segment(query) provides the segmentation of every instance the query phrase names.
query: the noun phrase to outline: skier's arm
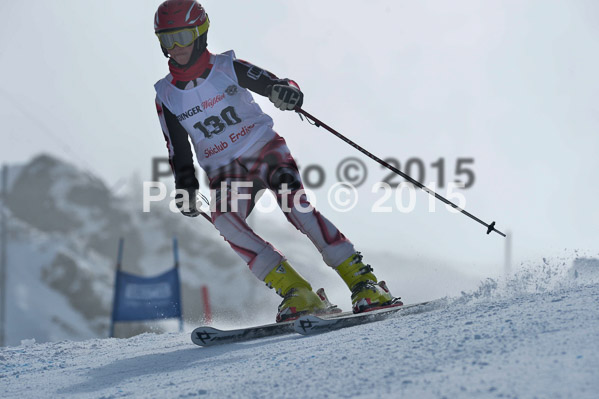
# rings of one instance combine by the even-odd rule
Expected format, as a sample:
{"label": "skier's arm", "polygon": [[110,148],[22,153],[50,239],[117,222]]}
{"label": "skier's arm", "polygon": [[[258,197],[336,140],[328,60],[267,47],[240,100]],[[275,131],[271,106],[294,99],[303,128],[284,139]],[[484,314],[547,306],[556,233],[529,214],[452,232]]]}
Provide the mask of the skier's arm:
{"label": "skier's arm", "polygon": [[180,194],[176,195],[177,205],[184,215],[189,216],[197,216],[197,211],[195,205],[196,192],[199,188],[199,183],[195,175],[195,170],[192,151],[188,138],[188,134],[181,124],[177,120],[176,116],[157,99],[156,106],[162,129],[169,155],[169,161],[175,180],[175,189],[187,191],[190,202],[189,207],[180,201],[184,197]]}
{"label": "skier's arm", "polygon": [[235,59],[233,63],[236,75],[240,86],[263,96],[267,96],[274,103],[276,107],[282,110],[292,110],[297,106],[301,106],[303,101],[303,93],[301,92],[297,83],[289,79],[280,79],[275,75],[248,62],[240,59]]}

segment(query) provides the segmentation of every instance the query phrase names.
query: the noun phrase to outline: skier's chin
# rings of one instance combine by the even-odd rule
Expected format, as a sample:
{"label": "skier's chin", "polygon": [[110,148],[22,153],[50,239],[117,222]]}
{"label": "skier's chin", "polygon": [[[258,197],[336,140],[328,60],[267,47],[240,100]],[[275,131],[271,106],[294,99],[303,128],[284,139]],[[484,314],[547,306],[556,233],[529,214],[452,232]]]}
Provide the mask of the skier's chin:
{"label": "skier's chin", "polygon": [[170,56],[171,56],[176,63],[180,65],[186,65],[190,60],[193,52],[193,48],[192,46],[188,46],[183,48],[176,47],[169,51]]}
{"label": "skier's chin", "polygon": [[173,56],[174,60],[180,65],[186,65],[189,61],[191,57],[191,54],[187,55]]}

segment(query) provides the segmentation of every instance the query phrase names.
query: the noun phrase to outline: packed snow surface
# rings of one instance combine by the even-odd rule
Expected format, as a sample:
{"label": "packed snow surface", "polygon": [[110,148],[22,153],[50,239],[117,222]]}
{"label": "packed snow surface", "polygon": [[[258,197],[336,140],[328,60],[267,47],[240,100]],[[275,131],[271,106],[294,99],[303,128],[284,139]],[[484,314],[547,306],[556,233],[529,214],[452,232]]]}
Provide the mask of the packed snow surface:
{"label": "packed snow surface", "polygon": [[597,398],[599,390],[599,281],[594,270],[582,277],[577,270],[563,273],[542,265],[533,272],[528,272],[506,281],[487,280],[477,291],[441,300],[425,312],[397,316],[387,320],[307,337],[293,334],[248,342],[203,348],[192,345],[189,333],[160,335],[146,334],[128,339],[97,339],[80,342],[37,343],[25,341],[19,346],[0,349],[0,390],[2,398],[111,398],[132,397],[155,398],[243,398],[346,398],[404,397],[408,398]]}

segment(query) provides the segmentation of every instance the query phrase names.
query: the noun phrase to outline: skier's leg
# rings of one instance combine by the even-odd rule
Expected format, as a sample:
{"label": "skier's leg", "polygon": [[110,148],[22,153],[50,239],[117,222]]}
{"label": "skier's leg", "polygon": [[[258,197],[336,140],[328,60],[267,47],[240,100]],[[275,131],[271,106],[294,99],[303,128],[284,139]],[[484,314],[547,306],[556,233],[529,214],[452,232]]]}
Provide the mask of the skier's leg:
{"label": "skier's leg", "polygon": [[[266,283],[269,288],[273,288],[284,299],[279,306],[276,318],[277,322],[293,319],[307,313],[318,313],[326,310],[325,304],[321,298],[312,292],[312,287],[302,276],[298,274],[284,258],[282,254],[256,234],[247,224],[246,219],[252,209],[257,198],[256,194],[263,186],[260,180],[253,180],[241,170],[234,173],[221,173],[220,180],[211,180],[211,185],[215,191],[215,201],[212,214],[214,224],[221,234],[240,257],[244,259],[255,276]],[[247,181],[252,181],[252,187],[241,187],[231,190],[242,177]]]}
{"label": "skier's leg", "polygon": [[[254,275],[261,280],[264,280],[268,273],[284,261],[284,256],[270,244],[257,235],[247,223],[246,219],[252,210],[256,199],[256,193],[263,187],[260,181],[252,181],[244,167],[236,161],[216,171],[209,172],[211,190],[215,197],[213,201],[211,214],[214,225],[236,253],[246,262]],[[251,187],[239,187],[239,183],[251,183]],[[233,194],[233,186],[238,186]]]}
{"label": "skier's leg", "polygon": [[[327,310],[324,302],[313,292],[309,283],[298,273],[293,269],[280,252],[257,235],[247,223],[246,219],[253,207],[256,196],[255,190],[263,187],[259,181],[253,181],[253,187],[237,188],[237,195],[231,189],[235,182],[230,179],[225,179],[220,181],[216,190],[215,208],[212,213],[214,224],[231,247],[248,265],[256,277],[265,282],[268,287],[273,289],[284,299],[279,306],[276,318],[277,322],[293,319],[307,313],[316,313]],[[232,209],[237,200],[237,212]]]}
{"label": "skier's leg", "polygon": [[[297,166],[283,138],[277,135],[254,157],[256,161],[250,165],[253,173],[259,176],[269,188],[275,192],[279,205],[283,210],[286,217],[296,228],[309,237],[321,254],[325,263],[334,268],[338,266],[351,255],[355,253],[353,245],[331,222],[311,206],[303,190],[301,179]],[[288,189],[287,193],[281,192],[284,187]]]}
{"label": "skier's leg", "polygon": [[[237,161],[208,175],[211,177],[211,188],[214,193],[214,201],[212,211],[212,217],[215,226],[237,254],[246,262],[255,276],[266,283],[269,288],[273,288],[284,299],[279,307],[276,321],[282,321],[292,319],[306,313],[316,313],[326,310],[325,303],[313,292],[309,283],[294,270],[279,251],[256,234],[246,222],[246,218],[251,212],[258,198],[257,194],[264,186],[261,180],[253,178],[241,162]],[[251,182],[251,187],[239,187],[242,182]]]}

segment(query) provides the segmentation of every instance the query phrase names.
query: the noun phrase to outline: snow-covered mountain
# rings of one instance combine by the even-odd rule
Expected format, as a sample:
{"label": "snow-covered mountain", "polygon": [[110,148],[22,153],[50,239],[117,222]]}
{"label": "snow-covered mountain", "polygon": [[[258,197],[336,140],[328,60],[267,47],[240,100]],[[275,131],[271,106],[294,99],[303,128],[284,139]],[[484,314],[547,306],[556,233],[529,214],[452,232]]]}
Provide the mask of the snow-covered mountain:
{"label": "snow-covered mountain", "polygon": [[[47,155],[40,155],[24,165],[10,169],[9,188],[6,203],[9,216],[8,231],[7,344],[12,345],[27,337],[41,341],[61,339],[79,339],[106,336],[112,304],[113,286],[118,241],[121,236],[125,241],[123,269],[132,273],[151,276],[165,271],[173,266],[172,239],[175,235],[179,242],[183,309],[186,320],[197,321],[202,318],[203,306],[200,300],[200,285],[210,285],[213,312],[224,317],[243,319],[252,313],[251,309],[263,309],[265,296],[256,293],[265,289],[246,271],[245,267],[211,225],[200,219],[193,220],[172,214],[166,205],[153,207],[152,212],[144,213],[134,194],[116,197],[100,179],[69,164]],[[140,326],[119,325],[116,332],[126,336],[140,331]],[[138,187],[132,187],[129,191],[135,193]],[[238,303],[245,303],[243,310]]]}
{"label": "snow-covered mountain", "polygon": [[599,261],[581,259],[571,265],[547,260],[522,271],[510,279],[484,281],[478,289],[444,301],[428,312],[395,317],[384,321],[306,337],[293,334],[234,344],[203,348],[191,344],[189,333],[145,334],[130,339],[96,339],[80,342],[36,343],[27,340],[17,347],[0,348],[0,388],[3,398],[111,398],[132,397],[155,398],[321,398],[396,398],[596,398],[599,387],[599,314],[596,307],[599,294]]}

